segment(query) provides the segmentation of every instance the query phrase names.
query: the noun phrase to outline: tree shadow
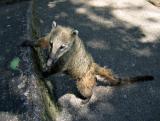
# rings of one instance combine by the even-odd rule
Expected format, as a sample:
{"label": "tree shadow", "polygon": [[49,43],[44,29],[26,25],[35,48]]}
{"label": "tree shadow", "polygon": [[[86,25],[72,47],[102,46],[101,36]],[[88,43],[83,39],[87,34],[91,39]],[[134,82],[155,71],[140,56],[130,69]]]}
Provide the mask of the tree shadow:
{"label": "tree shadow", "polygon": [[[12,91],[10,85],[9,87],[9,82],[8,83],[8,85],[6,81],[8,80],[1,80],[1,85],[2,83],[3,87],[1,87],[1,92],[0,103],[1,101],[0,106],[0,112],[8,112],[16,114],[21,114],[25,112],[26,112],[26,108],[28,108],[24,106],[24,104],[25,100],[18,94],[16,94]],[[12,80],[9,80],[7,81],[11,81]]]}

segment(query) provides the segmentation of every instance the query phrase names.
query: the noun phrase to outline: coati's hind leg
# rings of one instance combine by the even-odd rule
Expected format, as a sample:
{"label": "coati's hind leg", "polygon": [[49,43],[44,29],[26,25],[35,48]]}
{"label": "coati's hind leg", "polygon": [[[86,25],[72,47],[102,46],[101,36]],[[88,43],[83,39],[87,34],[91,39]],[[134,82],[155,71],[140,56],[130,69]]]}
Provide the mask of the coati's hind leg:
{"label": "coati's hind leg", "polygon": [[96,74],[101,76],[105,78],[108,82],[110,85],[114,86],[115,85],[119,85],[121,83],[119,79],[117,78],[116,77],[112,72],[110,69],[107,69],[103,67],[98,66],[100,65],[95,64],[95,72]]}
{"label": "coati's hind leg", "polygon": [[89,72],[90,73],[88,73],[83,77],[81,79],[77,80],[77,87],[81,95],[82,100],[83,98],[82,104],[84,104],[88,102],[89,102],[90,99],[93,93],[93,89],[96,83],[96,79],[94,75]]}

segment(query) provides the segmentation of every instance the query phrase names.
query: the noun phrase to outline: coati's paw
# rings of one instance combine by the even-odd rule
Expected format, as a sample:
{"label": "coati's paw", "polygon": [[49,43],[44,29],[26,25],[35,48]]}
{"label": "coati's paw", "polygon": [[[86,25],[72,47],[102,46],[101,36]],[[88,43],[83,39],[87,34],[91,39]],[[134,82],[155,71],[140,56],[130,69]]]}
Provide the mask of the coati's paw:
{"label": "coati's paw", "polygon": [[19,45],[22,47],[33,47],[33,42],[28,40],[26,40]]}
{"label": "coati's paw", "polygon": [[82,105],[86,104],[90,101],[91,97],[92,96],[88,97],[84,97],[80,98],[82,99],[81,103]]}
{"label": "coati's paw", "polygon": [[83,105],[88,103],[90,100],[90,98],[85,98],[87,99],[82,100],[81,104]]}
{"label": "coati's paw", "polygon": [[82,101],[81,102],[82,105],[86,104],[90,101],[91,97],[92,96],[88,97],[85,97],[79,93],[78,93],[77,97],[78,95],[78,99],[79,97]]}

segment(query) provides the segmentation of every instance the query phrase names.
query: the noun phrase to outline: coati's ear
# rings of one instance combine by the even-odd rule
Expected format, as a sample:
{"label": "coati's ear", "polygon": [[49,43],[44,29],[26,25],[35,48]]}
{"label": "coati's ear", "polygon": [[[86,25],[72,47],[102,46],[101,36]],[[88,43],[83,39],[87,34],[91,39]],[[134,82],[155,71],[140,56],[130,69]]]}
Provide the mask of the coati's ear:
{"label": "coati's ear", "polygon": [[79,31],[77,30],[73,30],[72,35],[75,35],[73,36],[78,35]]}
{"label": "coati's ear", "polygon": [[43,37],[39,39],[38,40],[38,41],[37,45],[41,48],[48,48],[49,47],[49,43],[48,39],[45,38],[47,37]]}
{"label": "coati's ear", "polygon": [[55,28],[57,25],[55,21],[53,21],[52,24],[52,28]]}

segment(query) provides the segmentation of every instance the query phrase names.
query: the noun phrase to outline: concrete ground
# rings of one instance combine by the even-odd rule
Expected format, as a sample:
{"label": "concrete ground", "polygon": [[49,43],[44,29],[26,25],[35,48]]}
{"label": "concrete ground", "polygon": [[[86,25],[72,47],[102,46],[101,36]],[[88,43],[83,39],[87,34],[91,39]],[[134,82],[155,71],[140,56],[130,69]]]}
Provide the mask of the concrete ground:
{"label": "concrete ground", "polygon": [[37,31],[41,37],[50,31],[52,21],[55,20],[58,24],[72,27],[79,30],[79,36],[84,42],[88,50],[94,57],[97,63],[110,68],[117,74],[121,76],[125,76],[149,74],[153,75],[156,79],[154,81],[139,83],[117,87],[101,86],[95,87],[93,96],[89,104],[81,106],[80,104],[81,100],[76,97],[76,90],[75,81],[68,77],[61,75],[54,76],[50,78],[54,86],[55,97],[62,107],[62,111],[57,118],[57,121],[119,121],[159,121],[160,117],[160,80],[159,82],[160,74],[160,43],[160,9],[154,6],[145,0],[136,0],[132,1],[128,0],[87,0],[89,1],[81,0],[39,0],[35,0],[34,8],[35,12],[34,15],[38,18]]}

